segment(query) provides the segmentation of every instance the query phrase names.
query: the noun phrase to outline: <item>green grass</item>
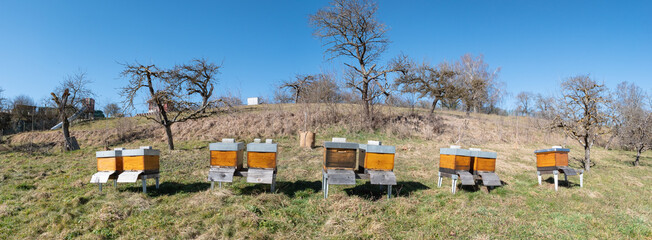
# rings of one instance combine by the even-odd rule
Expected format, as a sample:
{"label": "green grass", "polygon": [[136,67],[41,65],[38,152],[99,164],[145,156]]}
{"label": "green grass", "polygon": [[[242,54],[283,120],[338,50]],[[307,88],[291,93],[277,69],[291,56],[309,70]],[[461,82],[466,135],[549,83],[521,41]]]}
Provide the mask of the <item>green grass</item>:
{"label": "green grass", "polygon": [[[396,173],[399,184],[395,186],[392,199],[385,199],[385,190],[361,180],[354,186],[331,186],[330,197],[324,201],[321,189],[321,169],[322,147],[311,150],[299,149],[296,137],[279,137],[278,181],[276,193],[269,193],[269,185],[250,184],[239,178],[220,189],[211,190],[206,178],[208,170],[208,141],[177,142],[177,151],[161,150],[161,186],[157,191],[150,181],[148,194],[141,193],[140,183],[104,187],[103,193],[99,193],[97,186],[88,183],[95,170],[95,153],[100,147],[86,147],[71,153],[47,152],[0,152],[0,239],[118,239],[252,238],[256,239],[301,238],[358,239],[374,238],[415,239],[524,239],[559,239],[652,238],[652,187],[652,157],[646,152],[639,167],[631,166],[632,152],[595,149],[593,155],[598,163],[585,177],[585,188],[578,188],[578,177],[569,177],[572,187],[566,187],[562,179],[559,191],[555,193],[550,176],[544,176],[544,184],[540,187],[536,181],[532,151],[542,145],[514,147],[511,143],[488,144],[499,153],[498,173],[506,185],[489,192],[483,187],[458,190],[457,195],[450,194],[450,179],[444,179],[442,189],[436,186],[438,148],[449,144],[419,139],[400,139],[380,133],[350,133],[334,127],[322,131],[317,137],[317,145],[334,136],[347,137],[349,141],[362,142],[372,139],[382,140],[385,145],[397,145]],[[574,147],[570,157],[580,157],[579,148]],[[165,149],[164,142],[156,142],[154,148]]]}

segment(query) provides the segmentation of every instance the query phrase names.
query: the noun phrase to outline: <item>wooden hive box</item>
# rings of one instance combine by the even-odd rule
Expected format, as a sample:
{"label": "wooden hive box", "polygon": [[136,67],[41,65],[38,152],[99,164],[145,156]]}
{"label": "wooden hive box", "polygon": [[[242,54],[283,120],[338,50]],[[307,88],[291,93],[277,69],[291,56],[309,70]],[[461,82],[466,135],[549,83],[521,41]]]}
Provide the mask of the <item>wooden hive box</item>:
{"label": "wooden hive box", "polygon": [[549,149],[544,149],[535,151],[537,162],[537,169],[541,171],[550,170],[556,170],[560,167],[568,167],[568,154],[570,149],[563,148],[556,146]]}
{"label": "wooden hive box", "polygon": [[493,152],[482,151],[478,150],[470,150],[471,156],[471,167],[473,173],[476,174],[479,172],[495,172],[495,168],[497,153]]}
{"label": "wooden hive box", "polygon": [[364,169],[374,170],[389,171],[393,171],[394,167],[395,157],[395,146],[383,146],[380,142],[374,141],[369,141],[368,144],[359,144],[359,167],[358,171],[364,171]]}
{"label": "wooden hive box", "polygon": [[262,143],[256,142],[247,144],[247,166],[250,168],[272,169],[276,169],[277,165],[277,152],[278,148],[276,143],[272,143],[271,139],[267,139],[267,143]]}
{"label": "wooden hive box", "polygon": [[[356,154],[359,144],[355,143],[345,142],[345,139],[342,141],[324,142],[324,159],[323,163],[324,169],[339,169],[354,170],[356,167]],[[339,140],[337,139],[334,138],[334,140]]]}
{"label": "wooden hive box", "polygon": [[97,166],[97,171],[113,171],[118,172],[123,171],[123,164],[122,149],[115,149],[112,151],[100,151],[96,152]]}
{"label": "wooden hive box", "polygon": [[128,149],[122,151],[123,161],[123,171],[134,171],[155,172],[159,172],[159,159],[160,151],[147,146],[148,147],[142,147],[139,149]]}
{"label": "wooden hive box", "polygon": [[467,171],[471,171],[471,155],[470,150],[455,148],[440,148],[440,160],[439,164],[440,172],[443,172],[453,174],[460,170]]}
{"label": "wooden hive box", "polygon": [[236,142],[232,139],[223,139],[222,142],[212,143],[209,144],[210,156],[210,165],[213,167],[218,167],[235,168],[239,170],[243,168],[244,148],[244,143],[240,142]]}

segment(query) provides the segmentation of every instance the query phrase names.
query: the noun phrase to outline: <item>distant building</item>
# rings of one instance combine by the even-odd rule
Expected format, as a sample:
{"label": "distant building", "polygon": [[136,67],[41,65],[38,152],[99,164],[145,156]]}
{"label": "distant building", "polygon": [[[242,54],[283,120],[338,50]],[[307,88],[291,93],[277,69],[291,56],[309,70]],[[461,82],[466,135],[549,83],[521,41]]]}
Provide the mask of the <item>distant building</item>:
{"label": "distant building", "polygon": [[247,98],[247,105],[259,105],[261,102],[259,97],[255,97],[251,98]]}

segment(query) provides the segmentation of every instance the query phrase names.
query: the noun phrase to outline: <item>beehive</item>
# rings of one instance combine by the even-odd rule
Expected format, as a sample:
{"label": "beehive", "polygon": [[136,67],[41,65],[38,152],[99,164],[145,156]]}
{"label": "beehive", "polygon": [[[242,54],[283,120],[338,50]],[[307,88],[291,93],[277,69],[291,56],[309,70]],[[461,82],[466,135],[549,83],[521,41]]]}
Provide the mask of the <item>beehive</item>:
{"label": "beehive", "polygon": [[477,172],[495,172],[495,168],[497,153],[477,150],[470,150],[471,158],[471,169],[474,174],[477,174]]}
{"label": "beehive", "polygon": [[247,144],[247,166],[250,168],[276,169],[277,163],[277,143],[272,143],[271,139],[267,139],[266,143],[255,142]]}
{"label": "beehive", "polygon": [[233,139],[223,139],[222,142],[212,143],[209,144],[210,156],[210,165],[218,167],[226,167],[239,169],[243,169],[244,145],[242,142],[234,142]]}
{"label": "beehive", "polygon": [[469,150],[456,148],[440,148],[440,161],[439,165],[440,169],[440,172],[452,173],[453,174],[460,170],[465,171],[471,171],[471,154]]}
{"label": "beehive", "polygon": [[384,146],[379,143],[381,142],[373,141],[369,141],[368,144],[359,144],[359,171],[363,171],[365,169],[374,170],[391,171],[394,169],[395,153],[395,146]]}
{"label": "beehive", "polygon": [[324,142],[324,160],[323,164],[325,169],[343,169],[352,170],[356,168],[356,154],[359,144],[346,142],[346,139],[341,139],[333,138],[337,141],[329,142]]}
{"label": "beehive", "polygon": [[123,171],[123,164],[122,149],[115,149],[112,151],[100,151],[96,152],[97,166],[97,171]]}
{"label": "beehive", "polygon": [[537,168],[540,170],[555,170],[559,167],[563,167],[568,166],[568,154],[571,149],[562,148],[557,146],[549,149],[545,149],[534,151],[537,159]]}
{"label": "beehive", "polygon": [[152,149],[152,148],[148,146],[146,147],[142,147],[139,149],[128,149],[122,151],[123,165],[123,171],[136,171],[155,172],[159,172],[159,157],[160,153],[159,150]]}

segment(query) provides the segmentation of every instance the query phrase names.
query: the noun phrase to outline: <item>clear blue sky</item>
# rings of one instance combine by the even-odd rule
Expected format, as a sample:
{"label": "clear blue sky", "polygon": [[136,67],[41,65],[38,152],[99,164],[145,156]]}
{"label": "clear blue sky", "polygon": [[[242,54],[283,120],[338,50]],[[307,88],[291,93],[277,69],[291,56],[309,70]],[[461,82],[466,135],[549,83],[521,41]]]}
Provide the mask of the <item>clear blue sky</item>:
{"label": "clear blue sky", "polygon": [[[339,72],[344,68],[339,61],[330,62],[324,57],[322,43],[311,35],[313,30],[308,23],[308,15],[327,5],[327,1],[48,1],[14,1],[0,0],[0,87],[5,89],[4,95],[10,98],[22,94],[30,96],[37,102],[48,95],[65,76],[83,69],[94,82],[91,86],[99,105],[121,101],[117,88],[125,85],[127,81],[119,76],[122,67],[118,62],[152,63],[165,67],[202,57],[224,64],[216,95],[230,91],[244,98],[254,96],[271,96],[272,84],[298,74],[332,71]],[[549,94],[557,91],[559,82],[569,76],[588,73],[611,88],[621,81],[634,82],[648,91],[652,89],[652,3],[648,1],[379,1],[378,19],[391,27],[388,36],[392,42],[384,56],[385,61],[402,52],[416,59],[437,63],[443,60],[455,60],[465,53],[482,54],[491,67],[501,67],[500,80],[506,83],[507,91],[514,95],[521,91]],[[513,108],[513,98],[507,98],[502,106]]]}

